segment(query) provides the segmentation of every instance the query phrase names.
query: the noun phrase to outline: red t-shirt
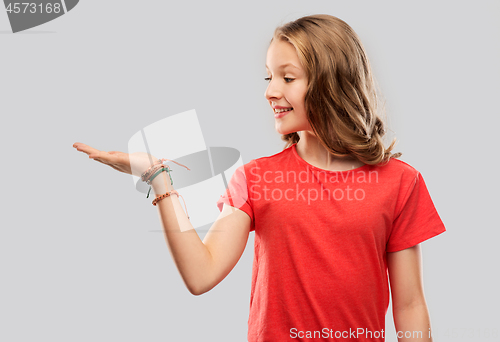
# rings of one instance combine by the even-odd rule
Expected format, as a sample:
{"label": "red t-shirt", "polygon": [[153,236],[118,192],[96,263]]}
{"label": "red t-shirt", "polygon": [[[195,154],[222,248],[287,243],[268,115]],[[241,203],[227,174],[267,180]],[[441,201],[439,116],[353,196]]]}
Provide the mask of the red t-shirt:
{"label": "red t-shirt", "polygon": [[365,165],[349,171],[326,171],[310,165],[298,155],[295,144],[274,155],[253,160],[237,169],[231,178],[226,191],[216,203],[221,212],[224,203],[243,210],[252,219],[251,231],[255,231],[254,250],[248,331],[248,342],[319,341],[385,341],[385,317],[389,302],[389,291],[386,252],[396,252],[416,245],[445,231],[445,227],[436,210],[421,174],[410,165],[397,159],[392,159],[384,166]]}

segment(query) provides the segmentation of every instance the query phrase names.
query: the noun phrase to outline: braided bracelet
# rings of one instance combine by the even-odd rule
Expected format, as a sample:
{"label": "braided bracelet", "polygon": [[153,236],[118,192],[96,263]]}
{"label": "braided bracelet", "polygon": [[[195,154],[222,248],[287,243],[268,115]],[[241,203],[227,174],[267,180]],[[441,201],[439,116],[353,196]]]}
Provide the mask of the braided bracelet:
{"label": "braided bracelet", "polygon": [[[161,167],[155,170],[155,172],[150,178],[146,180],[146,183],[150,186],[154,178],[162,172],[166,170],[169,175],[170,178],[170,175],[168,166],[166,167]],[[173,185],[173,181],[171,179],[171,185]]]}
{"label": "braided bracelet", "polygon": [[144,181],[146,180],[149,175],[150,175],[153,168],[157,165],[162,164],[164,160],[163,159],[159,159],[149,167],[141,176],[141,180]]}
{"label": "braided bracelet", "polygon": [[156,166],[164,166],[163,163],[165,161],[172,161],[172,162],[184,167],[188,170],[190,170],[188,167],[175,161],[169,159],[163,158],[162,159],[158,159],[153,165],[141,175],[141,180],[145,182],[146,182],[152,173],[154,173]]}
{"label": "braided bracelet", "polygon": [[159,174],[165,170],[165,168],[161,167],[158,172],[155,173],[150,179],[146,180],[146,182],[149,186],[150,185],[147,195],[147,198],[149,198],[149,196],[151,189],[151,183],[154,178]]}
{"label": "braided bracelet", "polygon": [[152,174],[153,174],[160,168],[164,166],[162,160],[159,160],[160,163],[154,164],[141,176],[141,180],[145,182],[150,178]]}
{"label": "braided bracelet", "polygon": [[150,185],[147,195],[147,198],[149,198],[149,196],[151,189],[151,185],[154,178],[162,172],[164,171],[168,171],[167,172],[171,181],[171,185],[173,185],[173,181],[169,172],[173,170],[170,170],[167,165],[167,167],[163,167],[156,169],[158,170],[152,177],[147,180],[146,181],[148,185]]}
{"label": "braided bracelet", "polygon": [[152,202],[153,205],[156,206],[158,202],[165,198],[166,198],[174,194],[181,197],[184,203],[184,204],[186,211],[186,215],[188,219],[189,220],[190,220],[184,198],[175,190],[171,190],[171,191],[166,193],[162,195],[157,195],[156,197]]}
{"label": "braided bracelet", "polygon": [[[152,166],[141,175],[141,180],[145,182],[150,186],[147,195],[148,199],[151,189],[151,184],[154,178],[160,174],[164,171],[167,172],[171,181],[171,185],[173,185],[173,181],[170,174],[171,170],[168,165],[163,165],[163,161],[171,161],[179,165],[184,167],[188,170],[191,170],[186,166],[170,159],[163,158],[156,161]],[[181,197],[184,203],[186,214],[188,219],[190,219],[188,213],[186,204],[183,196],[179,194],[175,189],[171,191],[166,193],[162,195],[157,195],[155,199],[153,200],[152,204],[155,206],[161,200],[174,194]]]}
{"label": "braided bracelet", "polygon": [[163,167],[163,164],[158,164],[151,168],[151,169],[148,173],[144,175],[143,181],[146,182],[148,181],[155,172]]}

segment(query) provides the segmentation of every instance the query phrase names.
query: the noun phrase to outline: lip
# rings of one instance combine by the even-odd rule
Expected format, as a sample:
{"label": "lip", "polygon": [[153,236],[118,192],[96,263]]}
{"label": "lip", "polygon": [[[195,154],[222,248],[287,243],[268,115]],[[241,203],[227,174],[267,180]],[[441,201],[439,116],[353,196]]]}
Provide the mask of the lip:
{"label": "lip", "polygon": [[[275,113],[274,116],[276,119],[281,118],[293,111],[293,108],[292,110],[284,112],[279,113]],[[280,107],[282,108],[291,108],[289,107]],[[279,108],[279,107],[275,107],[278,108]]]}

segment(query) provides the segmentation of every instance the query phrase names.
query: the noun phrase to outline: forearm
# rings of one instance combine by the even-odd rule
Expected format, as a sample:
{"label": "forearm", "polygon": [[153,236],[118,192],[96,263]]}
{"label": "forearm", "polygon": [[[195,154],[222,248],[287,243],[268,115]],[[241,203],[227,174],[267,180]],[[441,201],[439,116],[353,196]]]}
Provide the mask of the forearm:
{"label": "forearm", "polygon": [[398,337],[398,342],[432,342],[430,319],[426,303],[421,303],[403,308],[396,308],[393,310],[393,314],[397,337]]}
{"label": "forearm", "polygon": [[[202,241],[193,227],[180,203],[180,198],[175,195],[172,195],[161,200],[156,204],[164,232],[164,236],[168,246],[170,253],[185,284],[190,292],[195,295],[203,293],[207,290],[205,288],[211,281],[212,257],[207,247]],[[162,172],[152,180],[152,187],[156,195],[162,195],[169,191],[173,190],[170,180],[166,172]]]}

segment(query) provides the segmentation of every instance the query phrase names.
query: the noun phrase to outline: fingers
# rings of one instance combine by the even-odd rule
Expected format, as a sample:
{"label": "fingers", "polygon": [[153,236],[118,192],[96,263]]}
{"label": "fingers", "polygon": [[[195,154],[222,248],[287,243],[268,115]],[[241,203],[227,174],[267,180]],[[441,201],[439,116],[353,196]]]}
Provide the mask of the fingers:
{"label": "fingers", "polygon": [[110,161],[110,155],[112,155],[119,152],[115,151],[107,152],[98,150],[87,145],[82,143],[76,143],[72,146],[75,148],[79,151],[86,153],[89,157],[90,158],[98,161],[102,163],[106,163]]}
{"label": "fingers", "polygon": [[117,162],[121,161],[126,154],[119,151],[112,151],[108,152],[99,150],[82,143],[73,143],[73,147],[77,149],[78,151],[86,153],[89,157],[89,158],[93,159],[102,163],[108,164]]}
{"label": "fingers", "polygon": [[78,150],[87,149],[91,147],[85,144],[81,143],[76,142],[78,143],[74,143],[73,146],[75,148]]}
{"label": "fingers", "polygon": [[72,146],[75,148],[79,151],[83,152],[89,155],[89,157],[98,156],[100,152],[100,151],[85,144],[81,143],[76,143]]}
{"label": "fingers", "polygon": [[78,151],[86,153],[90,158],[101,163],[109,166],[118,171],[131,174],[129,162],[128,155],[122,152],[116,151],[105,152],[107,151],[101,151],[91,147],[85,144],[76,142],[72,146],[78,150]]}

